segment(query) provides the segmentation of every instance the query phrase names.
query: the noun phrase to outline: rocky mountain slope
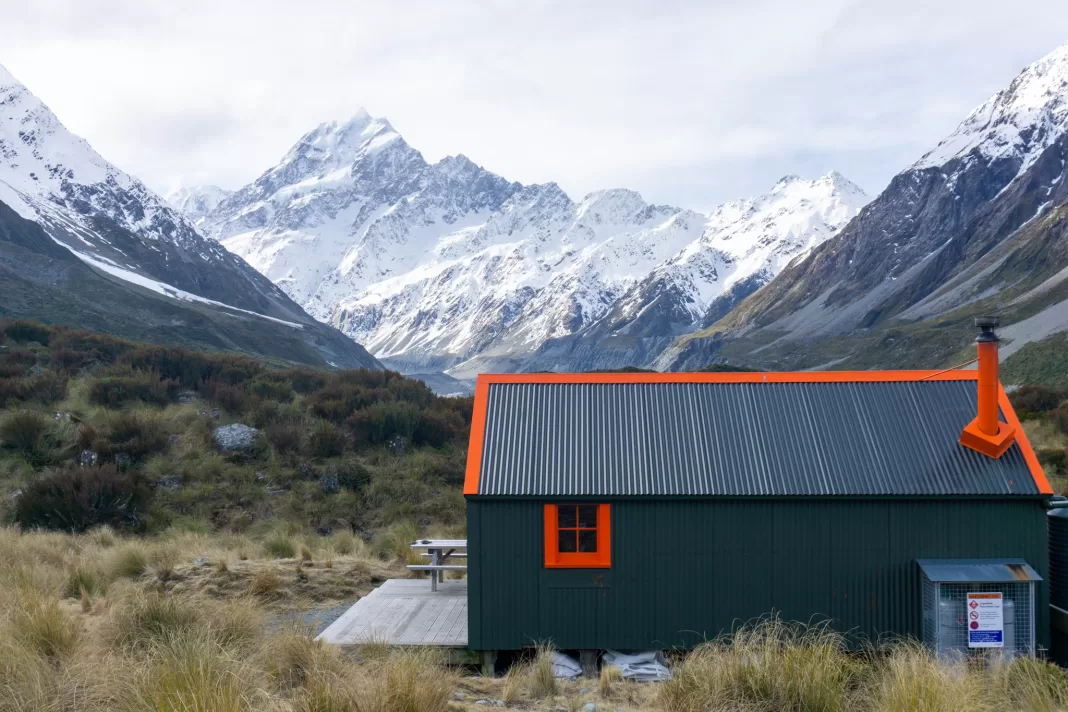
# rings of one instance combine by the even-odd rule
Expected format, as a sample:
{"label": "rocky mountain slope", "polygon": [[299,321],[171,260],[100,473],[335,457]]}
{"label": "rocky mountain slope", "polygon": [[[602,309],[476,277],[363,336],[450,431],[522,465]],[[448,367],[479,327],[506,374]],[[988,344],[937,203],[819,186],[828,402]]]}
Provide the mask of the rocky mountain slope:
{"label": "rocky mountain slope", "polygon": [[[266,355],[347,366],[378,366],[363,348],[310,317],[282,291],[216,242],[202,237],[188,219],[134,178],[107,162],[84,140],[70,133],[49,108],[0,66],[0,204],[4,204],[4,252],[9,282],[34,291],[20,293],[6,288],[0,295],[0,313],[76,322],[81,312],[53,308],[60,302],[84,302],[84,295],[70,295],[70,300],[54,293],[64,279],[52,280],[58,272],[83,274],[85,270],[72,268],[68,253],[96,277],[84,277],[96,284],[98,277],[111,286],[96,295],[109,301],[88,305],[119,323],[166,322],[166,312],[176,339],[199,343],[193,333],[204,327],[173,316],[176,311],[194,321],[208,319],[228,333],[228,347]],[[59,254],[41,239],[41,234],[67,251]],[[260,336],[242,344],[240,335],[254,332]],[[145,313],[166,302],[161,314]],[[135,315],[129,311],[136,302],[142,310]],[[189,304],[196,304],[197,315],[189,314]],[[34,235],[16,242],[12,235]],[[146,291],[155,295],[145,302]]]}
{"label": "rocky mountain slope", "polygon": [[[202,222],[204,229],[267,276],[315,316],[340,328],[385,362],[409,373],[443,371],[466,378],[478,371],[644,364],[678,334],[707,324],[709,312],[748,293],[771,278],[792,259],[832,236],[867,200],[861,190],[834,172],[814,181],[785,177],[766,196],[729,203],[708,215],[669,206],[649,205],[633,190],[605,190],[574,201],[555,184],[526,186],[503,179],[460,155],[430,164],[385,121],[361,111],[349,121],[324,123],[304,136],[275,167],[221,202]],[[589,344],[614,339],[612,358],[591,358]],[[666,323],[654,314],[670,313]]]}
{"label": "rocky mountain slope", "polygon": [[918,366],[950,361],[963,355],[960,345],[968,342],[969,317],[983,311],[999,312],[1009,326],[1001,332],[1009,342],[1002,352],[1011,373],[1022,368],[1063,339],[1062,331],[1068,328],[1068,303],[1064,303],[1068,261],[1061,235],[1068,188],[1063,180],[1068,149],[1068,51],[1068,44],[1026,68],[1011,84],[968,115],[955,132],[905,170],[840,233],[782,271],[767,287],[751,296],[708,330],[681,339],[657,360],[665,368],[690,368],[719,359],[776,367]]}

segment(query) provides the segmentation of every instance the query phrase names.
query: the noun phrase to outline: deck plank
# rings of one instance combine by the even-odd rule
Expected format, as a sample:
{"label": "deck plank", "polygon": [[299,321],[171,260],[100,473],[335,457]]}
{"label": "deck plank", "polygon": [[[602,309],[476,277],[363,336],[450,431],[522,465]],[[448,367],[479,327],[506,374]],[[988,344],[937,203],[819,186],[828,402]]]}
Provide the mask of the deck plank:
{"label": "deck plank", "polygon": [[440,582],[438,592],[431,592],[429,579],[391,579],[358,601],[317,637],[326,642],[341,645],[353,645],[374,641],[395,645],[425,645],[451,647],[467,647],[467,580]]}

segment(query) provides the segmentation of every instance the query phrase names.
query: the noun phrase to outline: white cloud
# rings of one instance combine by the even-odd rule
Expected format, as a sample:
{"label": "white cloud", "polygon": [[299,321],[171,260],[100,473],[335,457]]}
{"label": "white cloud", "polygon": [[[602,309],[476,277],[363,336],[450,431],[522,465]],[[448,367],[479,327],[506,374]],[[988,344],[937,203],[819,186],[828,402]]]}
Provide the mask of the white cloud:
{"label": "white cloud", "polygon": [[182,180],[238,187],[274,163],[299,136],[325,119],[347,117],[361,106],[388,119],[429,160],[458,152],[514,181],[555,181],[574,194],[609,186],[633,187],[652,200],[700,208],[766,188],[785,172],[812,175],[836,168],[872,192],[952,130],[966,112],[1007,83],[1023,66],[1068,39],[1068,3],[1016,2],[1010,11],[994,0],[872,2],[838,0],[718,2],[586,2],[451,0],[444,2],[333,0],[277,1],[0,0],[0,60],[105,156],[162,191]]}

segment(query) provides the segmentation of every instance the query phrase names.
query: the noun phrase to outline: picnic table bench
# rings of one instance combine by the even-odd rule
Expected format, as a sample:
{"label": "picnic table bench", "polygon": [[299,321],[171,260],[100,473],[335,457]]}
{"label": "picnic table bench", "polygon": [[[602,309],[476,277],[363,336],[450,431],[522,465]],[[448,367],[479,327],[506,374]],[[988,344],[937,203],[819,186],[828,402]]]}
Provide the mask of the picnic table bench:
{"label": "picnic table bench", "polygon": [[[437,592],[437,583],[444,580],[444,571],[466,571],[468,566],[461,564],[452,564],[448,563],[450,559],[467,558],[467,541],[459,539],[422,539],[410,543],[411,549],[426,549],[420,556],[427,556],[431,560],[429,564],[414,564],[406,566],[409,570],[420,571],[429,571],[431,575],[431,591]],[[457,549],[465,550],[457,553]]]}

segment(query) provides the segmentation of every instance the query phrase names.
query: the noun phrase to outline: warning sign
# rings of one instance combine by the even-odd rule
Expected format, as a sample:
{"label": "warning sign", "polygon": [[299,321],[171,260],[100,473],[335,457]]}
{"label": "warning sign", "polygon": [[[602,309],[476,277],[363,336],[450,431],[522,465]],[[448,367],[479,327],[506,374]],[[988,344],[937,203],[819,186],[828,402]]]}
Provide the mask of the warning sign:
{"label": "warning sign", "polygon": [[968,593],[966,603],[968,626],[968,644],[970,648],[1004,647],[1003,604],[1002,592],[995,593]]}

